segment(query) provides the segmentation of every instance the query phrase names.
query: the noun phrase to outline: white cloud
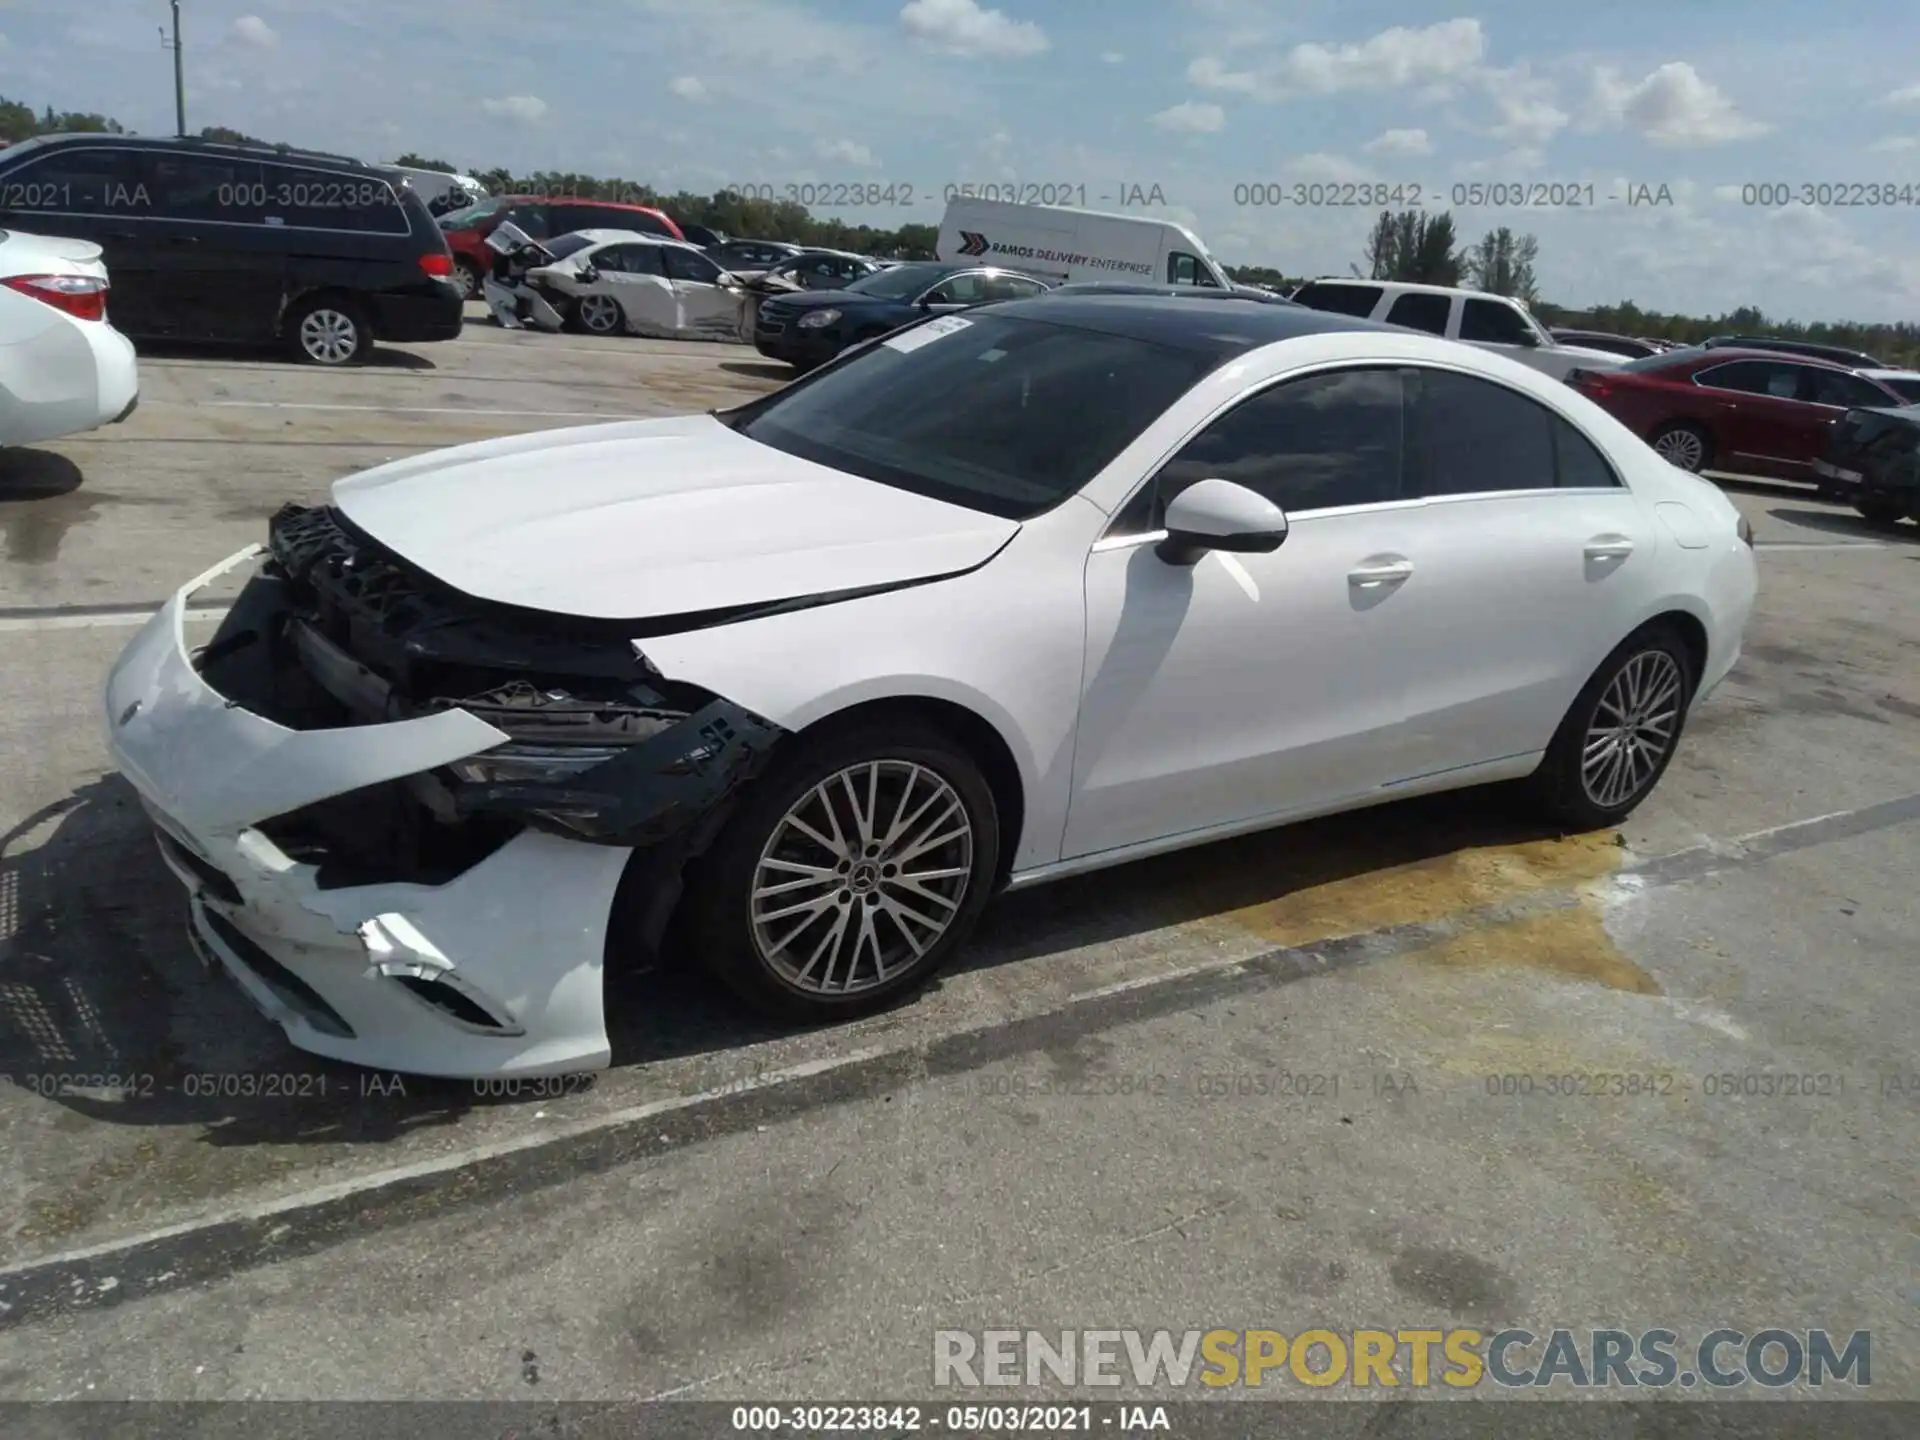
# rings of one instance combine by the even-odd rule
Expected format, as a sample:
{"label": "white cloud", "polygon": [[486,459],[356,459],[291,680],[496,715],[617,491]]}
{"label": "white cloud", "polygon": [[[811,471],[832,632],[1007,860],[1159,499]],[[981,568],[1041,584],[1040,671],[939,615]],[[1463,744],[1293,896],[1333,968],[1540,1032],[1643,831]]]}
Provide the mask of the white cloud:
{"label": "white cloud", "polygon": [[845,138],[833,141],[822,141],[816,148],[823,159],[833,160],[864,168],[873,168],[877,162],[870,148],[863,144]]}
{"label": "white cloud", "polygon": [[1199,57],[1188,68],[1188,79],[1202,87],[1273,96],[1391,90],[1419,86],[1433,93],[1475,73],[1482,64],[1487,43],[1478,19],[1455,18],[1420,28],[1392,27],[1356,44],[1330,45],[1309,42],[1294,46],[1276,64],[1261,71],[1231,70],[1212,56]]}
{"label": "white cloud", "polygon": [[1400,129],[1390,129],[1365,144],[1362,148],[1365,153],[1401,157],[1412,157],[1430,155],[1433,149],[1427,130],[1420,128],[1404,128]]}
{"label": "white cloud", "polygon": [[1188,101],[1170,107],[1151,116],[1150,123],[1164,130],[1188,133],[1211,133],[1223,130],[1225,123],[1225,113],[1221,107],[1211,103]]}
{"label": "white cloud", "polygon": [[699,78],[689,75],[682,75],[671,80],[668,87],[671,93],[684,100],[697,103],[705,100],[707,96],[706,86]]}
{"label": "white cloud", "polygon": [[1374,173],[1366,167],[1340,156],[1324,152],[1312,152],[1296,157],[1283,168],[1288,180],[1342,184],[1366,181],[1374,178]]}
{"label": "white cloud", "polygon": [[504,97],[491,97],[481,100],[481,108],[487,114],[495,117],[524,121],[537,121],[546,114],[549,107],[542,98],[531,95],[515,95]]}
{"label": "white cloud", "polygon": [[1571,116],[1558,105],[1556,92],[1550,83],[1534,77],[1523,66],[1507,71],[1488,71],[1481,80],[1495,104],[1499,120],[1486,132],[1495,138],[1506,140],[1524,149],[1538,149],[1571,122]]}
{"label": "white cloud", "polygon": [[1106,64],[1118,64],[1123,62],[1125,57],[1122,53],[1115,51],[1106,51],[1101,54],[1100,59]]}
{"label": "white cloud", "polygon": [[1882,98],[1881,104],[1898,106],[1909,105],[1920,105],[1920,82],[1893,91]]}
{"label": "white cloud", "polygon": [[256,15],[247,14],[238,17],[232,22],[231,31],[234,38],[243,43],[258,48],[272,48],[278,44],[279,36],[265,20]]}
{"label": "white cloud", "polygon": [[1867,147],[1868,153],[1881,154],[1906,152],[1920,147],[1920,136],[1888,136],[1874,142]]}
{"label": "white cloud", "polygon": [[998,9],[982,9],[976,0],[910,0],[899,12],[900,23],[918,38],[939,49],[960,56],[1009,59],[1027,58],[1049,49],[1049,41],[1039,24],[1014,20]]}
{"label": "white cloud", "polygon": [[1627,83],[1613,69],[1599,68],[1593,76],[1595,102],[1605,119],[1632,129],[1654,144],[1668,149],[1703,146],[1756,137],[1774,128],[1741,115],[1732,101],[1685,62],[1667,62],[1636,83]]}

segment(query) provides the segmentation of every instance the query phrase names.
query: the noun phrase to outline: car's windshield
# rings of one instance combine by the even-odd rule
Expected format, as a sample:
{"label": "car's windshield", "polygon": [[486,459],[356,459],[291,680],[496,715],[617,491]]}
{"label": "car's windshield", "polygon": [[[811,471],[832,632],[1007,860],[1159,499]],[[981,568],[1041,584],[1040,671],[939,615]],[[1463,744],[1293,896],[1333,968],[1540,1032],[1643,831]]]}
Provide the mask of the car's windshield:
{"label": "car's windshield", "polygon": [[915,264],[905,264],[874,272],[855,281],[844,289],[849,292],[872,295],[880,298],[899,299],[916,296],[936,283],[951,271],[947,265],[923,262]]}
{"label": "car's windshield", "polygon": [[598,242],[583,234],[574,232],[543,243],[546,250],[557,260],[570,256]]}
{"label": "car's windshield", "polygon": [[443,230],[450,231],[470,228],[496,213],[509,202],[505,197],[494,197],[447,213],[439,218],[438,223]]}
{"label": "car's windshield", "polygon": [[979,312],[938,318],[898,332],[799,385],[759,402],[728,422],[752,440],[843,472],[998,516],[1023,520],[1049,509],[1082,487],[1216,362],[1210,356],[1101,332]]}
{"label": "car's windshield", "polygon": [[1894,377],[1882,376],[1875,377],[1880,384],[1893,391],[1909,403],[1920,403],[1920,375]]}

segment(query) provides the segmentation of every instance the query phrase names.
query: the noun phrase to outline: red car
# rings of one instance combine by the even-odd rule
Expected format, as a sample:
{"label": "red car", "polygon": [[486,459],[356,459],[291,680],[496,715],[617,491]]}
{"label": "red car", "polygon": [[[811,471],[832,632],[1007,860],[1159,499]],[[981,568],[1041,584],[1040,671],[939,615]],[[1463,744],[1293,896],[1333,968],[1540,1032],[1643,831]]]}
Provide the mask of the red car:
{"label": "red car", "polygon": [[1883,385],[1837,364],[1775,352],[1695,347],[1648,356],[1608,371],[1573,371],[1566,377],[1570,384],[1647,440],[1664,458],[1690,472],[1712,469],[1794,480],[1817,480],[1813,464],[1825,456],[1830,428],[1850,408],[1898,407],[1909,403]]}
{"label": "red car", "polygon": [[477,296],[482,278],[488,273],[495,258],[484,242],[498,225],[508,219],[534,239],[543,240],[587,228],[621,229],[679,240],[686,238],[675,221],[659,209],[635,204],[562,197],[511,195],[498,196],[441,217],[440,226],[454,255],[455,277],[468,299]]}

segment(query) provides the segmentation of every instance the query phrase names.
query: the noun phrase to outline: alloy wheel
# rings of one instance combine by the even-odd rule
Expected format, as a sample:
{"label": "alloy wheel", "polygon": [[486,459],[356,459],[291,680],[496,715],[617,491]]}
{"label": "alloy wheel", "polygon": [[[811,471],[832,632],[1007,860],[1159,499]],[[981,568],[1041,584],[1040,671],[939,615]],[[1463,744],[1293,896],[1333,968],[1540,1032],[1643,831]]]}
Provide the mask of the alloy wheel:
{"label": "alloy wheel", "polygon": [[331,308],[317,308],[303,317],[299,327],[299,340],[303,350],[312,359],[325,364],[343,364],[354,356],[360,346],[358,325],[352,316]]}
{"label": "alloy wheel", "polygon": [[609,334],[617,330],[622,322],[622,313],[618,304],[612,297],[600,294],[591,294],[582,297],[579,303],[579,312],[582,324],[590,331],[597,334]]}
{"label": "alloy wheel", "polygon": [[795,801],[776,824],[754,868],[750,905],[752,937],[762,960],[791,987],[811,993],[845,995],[885,984],[916,964],[940,941],[960,913],[974,862],[974,829],[967,808],[952,785],[932,769],[908,761],[882,759],[849,766],[822,780]]}
{"label": "alloy wheel", "polygon": [[1582,786],[1590,802],[1609,811],[1625,805],[1651,784],[1674,745],[1678,733],[1685,681],[1678,660],[1664,649],[1648,649],[1633,656],[1622,666],[1602,693],[1584,739],[1581,766]]}
{"label": "alloy wheel", "polygon": [[1661,434],[1654,443],[1655,451],[1671,463],[1685,470],[1698,472],[1705,460],[1705,447],[1701,436],[1691,429],[1677,428]]}

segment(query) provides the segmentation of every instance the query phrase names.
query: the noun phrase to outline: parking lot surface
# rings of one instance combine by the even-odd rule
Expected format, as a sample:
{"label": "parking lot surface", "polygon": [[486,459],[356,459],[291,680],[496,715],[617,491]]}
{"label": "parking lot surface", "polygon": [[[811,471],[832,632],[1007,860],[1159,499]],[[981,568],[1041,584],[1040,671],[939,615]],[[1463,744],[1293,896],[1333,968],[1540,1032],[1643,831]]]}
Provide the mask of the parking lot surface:
{"label": "parking lot surface", "polygon": [[106,771],[96,702],[103,673],[140,618],[183,581],[257,538],[282,502],[322,500],[332,478],[419,450],[501,434],[733,404],[785,378],[738,346],[510,334],[473,324],[458,342],[380,351],[373,366],[336,373],[221,353],[144,356],[142,407],[121,427],[0,457],[0,1083],[0,1398],[875,1397],[927,1391],[935,1328],[1564,1326],[1872,1330],[1875,1395],[1920,1399],[1920,1277],[1913,1158],[1920,1153],[1920,1052],[1912,1024],[1920,859],[1920,528],[1876,528],[1806,492],[1727,481],[1761,544],[1761,600],[1739,668],[1698,714],[1663,785],[1620,833],[1554,834],[1499,789],[1403,804],[1188,852],[1004,899],[959,968],[911,1006],[837,1029],[776,1034],[679,968],[619,980],[612,1069],[568,1081],[474,1084],[362,1073],[304,1056],[193,957],[179,887],[161,865],[130,789]]}

